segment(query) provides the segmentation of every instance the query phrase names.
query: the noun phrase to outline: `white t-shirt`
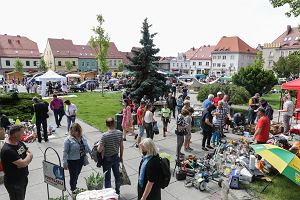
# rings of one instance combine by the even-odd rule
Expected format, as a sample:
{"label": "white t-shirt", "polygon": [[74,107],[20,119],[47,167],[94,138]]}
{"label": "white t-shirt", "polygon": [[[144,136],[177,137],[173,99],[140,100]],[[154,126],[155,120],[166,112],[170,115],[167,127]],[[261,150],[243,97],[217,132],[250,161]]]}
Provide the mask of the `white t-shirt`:
{"label": "white t-shirt", "polygon": [[66,109],[65,114],[68,116],[72,116],[76,115],[77,111],[77,108],[75,104],[70,104],[72,105],[66,105]]}
{"label": "white t-shirt", "polygon": [[148,112],[147,110],[144,117],[144,121],[147,123],[152,123],[151,114],[151,113],[148,109]]}
{"label": "white t-shirt", "polygon": [[293,116],[294,108],[293,102],[289,100],[288,99],[285,103],[284,101],[283,108],[287,110],[287,112],[284,112],[284,115]]}

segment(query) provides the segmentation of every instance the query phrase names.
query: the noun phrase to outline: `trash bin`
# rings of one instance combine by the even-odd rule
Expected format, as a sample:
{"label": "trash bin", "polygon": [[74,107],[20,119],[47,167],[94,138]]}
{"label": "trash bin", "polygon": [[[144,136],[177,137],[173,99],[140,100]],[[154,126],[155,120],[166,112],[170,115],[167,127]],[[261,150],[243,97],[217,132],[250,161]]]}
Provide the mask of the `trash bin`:
{"label": "trash bin", "polygon": [[115,125],[117,130],[123,131],[122,127],[122,123],[123,115],[119,113],[118,112],[115,116],[116,125]]}

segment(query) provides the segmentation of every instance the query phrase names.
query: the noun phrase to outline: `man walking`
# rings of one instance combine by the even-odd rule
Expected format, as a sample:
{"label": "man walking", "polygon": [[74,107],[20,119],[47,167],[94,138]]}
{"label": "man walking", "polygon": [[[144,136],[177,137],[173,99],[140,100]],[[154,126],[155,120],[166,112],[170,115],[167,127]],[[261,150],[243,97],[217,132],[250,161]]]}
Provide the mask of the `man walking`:
{"label": "man walking", "polygon": [[[106,121],[106,125],[108,128],[108,132],[104,133],[102,137],[99,145],[97,149],[100,153],[101,151],[103,155],[104,153],[103,162],[103,172],[106,172],[105,177],[105,188],[111,188],[111,169],[112,169],[115,179],[115,186],[116,192],[119,196],[120,192],[120,178],[119,163],[123,161],[123,153],[124,149],[122,136],[122,132],[118,130],[115,129],[115,122],[113,118],[108,118]],[[120,151],[120,157],[118,154]]]}
{"label": "man walking", "polygon": [[69,134],[70,127],[72,123],[75,123],[77,111],[77,106],[74,104],[69,101],[71,100],[67,100],[64,102],[66,105],[66,109],[65,113],[67,118],[67,132],[64,134],[67,135]]}
{"label": "man walking", "polygon": [[22,125],[15,125],[8,131],[9,137],[5,142],[1,150],[1,158],[4,171],[4,184],[9,194],[10,200],[25,200],[26,189],[28,182],[28,176],[29,172],[28,170],[28,166],[32,160],[33,155],[28,149],[22,141],[21,143],[21,137],[24,133],[24,129]]}
{"label": "man walking", "polygon": [[61,125],[61,121],[64,114],[64,107],[62,99],[58,98],[56,94],[54,94],[53,97],[52,101],[50,103],[50,108],[53,112],[54,113],[55,121],[58,129]]}
{"label": "man walking", "polygon": [[36,114],[36,125],[37,131],[38,141],[40,144],[42,140],[41,133],[41,124],[43,128],[43,134],[45,143],[46,142],[48,142],[47,127],[47,118],[49,117],[47,113],[48,113],[48,104],[49,103],[40,101],[37,97],[34,97],[33,100],[34,106],[33,104],[33,109]]}
{"label": "man walking", "polygon": [[137,122],[139,130],[139,131],[136,144],[136,148],[138,148],[145,131],[144,128],[143,122],[144,120],[145,108],[146,104],[143,100],[142,102],[141,100],[139,108],[137,110]]}
{"label": "man walking", "polygon": [[175,114],[176,102],[176,98],[171,94],[173,93],[169,93],[167,100],[167,106],[171,111],[173,113],[173,117],[175,118]]}

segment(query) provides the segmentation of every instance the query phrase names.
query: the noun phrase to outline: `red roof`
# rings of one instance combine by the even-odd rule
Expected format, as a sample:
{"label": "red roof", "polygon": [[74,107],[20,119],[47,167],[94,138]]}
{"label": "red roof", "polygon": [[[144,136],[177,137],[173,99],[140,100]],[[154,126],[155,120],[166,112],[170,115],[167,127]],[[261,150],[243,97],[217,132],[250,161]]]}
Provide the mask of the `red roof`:
{"label": "red roof", "polygon": [[192,60],[210,60],[211,58],[211,54],[214,49],[217,46],[213,46],[207,45],[209,46],[204,45],[199,48],[195,49],[196,48],[191,48],[190,50],[185,53],[187,58],[187,59]]}
{"label": "red roof", "polygon": [[11,57],[30,58],[40,58],[40,53],[37,45],[38,44],[24,36],[14,36],[8,35],[4,34],[6,35],[0,35],[0,57]]}
{"label": "red roof", "polygon": [[213,52],[214,53],[222,53],[226,52],[235,53],[243,53],[256,54],[257,52],[257,50],[251,47],[241,39],[240,38],[236,36],[230,37],[223,36],[216,46]]}
{"label": "red roof", "polygon": [[89,45],[74,45],[77,53],[78,58],[94,59],[95,59],[96,55],[96,51]]}
{"label": "red roof", "polygon": [[282,84],[282,89],[287,90],[300,90],[300,78],[298,79],[296,79],[292,81],[287,82]]}
{"label": "red roof", "polygon": [[274,39],[273,43],[279,43],[281,48],[300,48],[300,41],[299,43],[300,37],[300,32],[298,28],[299,27],[295,27],[291,28],[290,26],[287,26],[287,30],[282,34],[275,40]]}
{"label": "red roof", "polygon": [[117,48],[114,42],[110,42],[107,54],[107,59],[123,59],[124,57],[124,56]]}
{"label": "red roof", "polygon": [[72,41],[73,40],[63,39],[56,39],[48,38],[48,41],[49,43],[54,57],[78,57],[78,53]]}

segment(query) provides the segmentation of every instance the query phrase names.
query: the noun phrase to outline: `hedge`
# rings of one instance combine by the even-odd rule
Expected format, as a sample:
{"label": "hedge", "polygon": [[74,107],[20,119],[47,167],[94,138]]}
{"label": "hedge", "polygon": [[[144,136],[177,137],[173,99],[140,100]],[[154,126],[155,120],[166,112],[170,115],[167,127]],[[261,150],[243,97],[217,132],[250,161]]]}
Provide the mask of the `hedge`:
{"label": "hedge", "polygon": [[36,94],[26,93],[3,93],[5,94],[0,94],[0,115],[4,114],[10,118],[14,119],[14,121],[18,117],[21,121],[28,120],[32,118],[32,113],[31,115],[32,109],[32,104],[33,106],[32,98],[35,97],[39,97],[40,99],[40,96]]}
{"label": "hedge", "polygon": [[216,95],[219,91],[223,92],[225,94],[229,95],[230,99],[230,101],[234,104],[243,104],[249,101],[250,95],[248,91],[243,87],[237,86],[233,84],[229,84],[225,85],[217,83],[215,84],[209,84],[202,86],[198,92],[197,98],[198,100],[203,102],[207,98],[209,94],[213,94]]}

